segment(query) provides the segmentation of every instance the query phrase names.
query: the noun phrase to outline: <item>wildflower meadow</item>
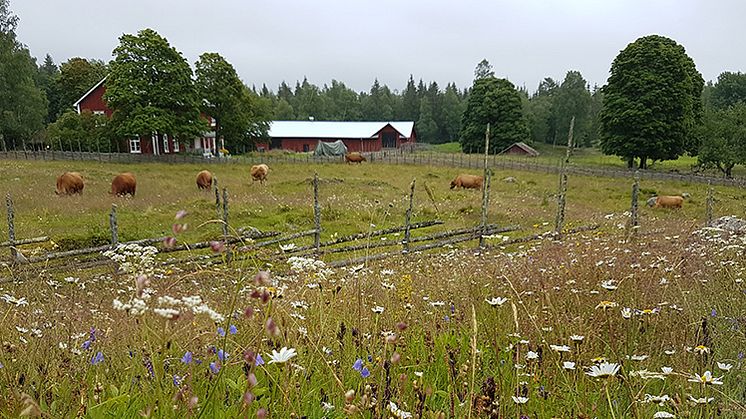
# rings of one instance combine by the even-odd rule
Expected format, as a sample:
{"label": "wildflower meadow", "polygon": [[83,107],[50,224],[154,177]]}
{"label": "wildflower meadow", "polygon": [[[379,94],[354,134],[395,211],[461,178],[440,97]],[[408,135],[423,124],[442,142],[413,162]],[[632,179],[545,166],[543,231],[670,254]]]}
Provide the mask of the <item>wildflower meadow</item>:
{"label": "wildflower meadow", "polygon": [[[195,191],[162,189],[165,210],[148,209],[159,222],[139,227],[168,232],[169,240],[153,245],[119,244],[103,254],[108,263],[97,268],[59,272],[41,269],[21,276],[7,263],[0,291],[0,417],[307,418],[738,418],[746,416],[746,379],[744,368],[746,317],[746,236],[704,226],[700,218],[703,202],[692,185],[666,186],[693,189],[696,196],[685,211],[656,213],[644,208],[646,227],[631,237],[625,229],[628,184],[623,180],[587,179],[585,185],[599,194],[598,199],[569,201],[568,214],[573,224],[598,220],[600,229],[501,246],[502,238],[492,237],[490,248],[480,249],[471,243],[338,268],[327,259],[299,255],[272,261],[260,252],[239,259],[219,240],[187,262],[173,264],[162,250],[212,226],[209,203]],[[530,221],[538,231],[552,210],[541,205],[556,181],[555,176],[518,174],[519,186],[495,183],[495,223]],[[304,213],[295,188],[306,188],[308,173],[284,168],[264,187],[241,192],[256,199],[237,200],[237,215],[250,222],[252,214],[273,212],[288,197],[289,212]],[[401,179],[379,177],[390,186],[358,186],[374,209],[356,204],[344,208],[359,226],[386,225],[399,213],[410,177]],[[454,223],[475,220],[479,215],[459,210],[481,198],[466,191],[450,192],[441,184],[434,194],[439,216]],[[317,168],[325,177],[351,178],[359,168]],[[330,191],[322,202],[327,210],[350,195]],[[424,177],[437,169],[405,167],[398,172]],[[722,205],[737,207],[734,190],[721,193]],[[417,208],[418,216],[429,212],[433,202],[424,199]],[[122,204],[124,210],[150,198],[138,196]],[[218,255],[219,263],[202,263],[200,254]],[[613,194],[619,202],[611,209],[601,193]],[[39,217],[59,217],[52,204]],[[331,222],[324,235],[336,234]]]}

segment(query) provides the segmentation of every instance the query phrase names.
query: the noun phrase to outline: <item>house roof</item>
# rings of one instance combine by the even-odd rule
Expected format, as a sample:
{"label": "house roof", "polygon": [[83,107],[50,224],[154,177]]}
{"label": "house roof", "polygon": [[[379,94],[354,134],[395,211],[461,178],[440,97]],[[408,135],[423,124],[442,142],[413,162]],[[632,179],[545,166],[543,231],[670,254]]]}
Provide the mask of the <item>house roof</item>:
{"label": "house roof", "polygon": [[275,138],[329,138],[333,139],[348,138],[371,138],[388,125],[392,126],[399,134],[407,138],[411,137],[414,127],[414,121],[387,121],[379,122],[357,121],[270,121],[269,136]]}
{"label": "house roof", "polygon": [[534,156],[538,156],[539,152],[533,148],[523,142],[517,142],[512,144],[499,153],[501,154],[507,152],[507,151],[515,146],[516,146],[521,149],[528,154]]}
{"label": "house roof", "polygon": [[79,104],[95,90],[105,82],[105,81],[108,77],[108,75],[103,78],[97,83],[88,91],[76,101],[73,105],[76,109],[77,108]]}

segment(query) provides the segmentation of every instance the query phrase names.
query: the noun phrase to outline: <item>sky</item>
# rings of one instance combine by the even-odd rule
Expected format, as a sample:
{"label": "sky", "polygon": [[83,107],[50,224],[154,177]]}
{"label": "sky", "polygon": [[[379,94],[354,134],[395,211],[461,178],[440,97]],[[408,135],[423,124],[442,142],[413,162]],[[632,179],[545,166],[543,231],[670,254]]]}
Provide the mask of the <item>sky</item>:
{"label": "sky", "polygon": [[233,64],[245,84],[260,87],[264,83],[274,92],[283,80],[292,86],[305,77],[318,86],[337,80],[358,91],[369,90],[374,78],[394,89],[403,90],[410,74],[426,82],[435,81],[442,87],[453,81],[461,88],[471,86],[475,65],[485,57],[494,67],[495,74],[533,92],[545,76],[560,81],[568,70],[579,70],[590,84],[605,84],[612,60],[625,46],[642,36],[656,34],[670,37],[684,46],[706,80],[715,80],[722,71],[746,71],[746,56],[741,42],[746,38],[746,0],[731,0],[347,0],[290,1],[228,0],[199,1],[195,0],[10,0],[10,8],[20,19],[17,36],[40,61],[49,52],[57,63],[76,56],[109,61],[121,35],[151,27],[169,40],[193,65],[202,52],[218,52]]}

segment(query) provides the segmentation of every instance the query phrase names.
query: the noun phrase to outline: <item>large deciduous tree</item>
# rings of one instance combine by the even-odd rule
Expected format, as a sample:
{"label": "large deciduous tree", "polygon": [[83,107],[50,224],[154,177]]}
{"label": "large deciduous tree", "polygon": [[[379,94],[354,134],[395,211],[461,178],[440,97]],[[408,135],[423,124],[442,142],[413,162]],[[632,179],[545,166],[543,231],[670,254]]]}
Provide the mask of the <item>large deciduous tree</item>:
{"label": "large deciduous tree", "polygon": [[217,53],[203,53],[196,64],[196,84],[198,93],[202,101],[201,111],[215,119],[215,130],[218,138],[224,138],[227,147],[234,147],[247,144],[254,138],[261,137],[267,128],[267,121],[264,115],[259,110],[259,102],[271,100],[267,98],[261,98],[249,90],[239,78],[233,66]]}
{"label": "large deciduous tree", "polygon": [[698,151],[698,163],[705,168],[716,167],[728,178],[732,178],[732,171],[735,166],[741,164],[746,164],[746,102],[737,102],[728,108],[707,111],[700,129],[701,144]]}
{"label": "large deciduous tree", "polygon": [[192,70],[182,54],[170,45],[167,40],[151,29],[144,29],[136,35],[126,34],[120,37],[120,44],[114,50],[114,59],[110,64],[110,71],[106,83],[105,101],[113,111],[111,123],[115,133],[121,137],[162,133],[184,140],[200,135],[207,127],[199,113],[199,100],[192,77]]}
{"label": "large deciduous tree", "polygon": [[604,153],[619,156],[627,160],[629,167],[633,167],[635,159],[639,159],[641,168],[646,168],[648,160],[671,160],[683,155],[692,139],[697,122],[701,115],[701,94],[704,82],[693,61],[686,53],[684,48],[671,39],[655,35],[640,38],[626,47],[613,61],[608,84],[603,87],[604,105],[600,115],[601,121],[600,145]]}
{"label": "large deciduous tree", "polygon": [[42,129],[44,119],[47,113],[47,102],[45,94],[36,84],[38,73],[35,61],[30,55],[28,49],[16,39],[15,30],[19,19],[10,10],[8,0],[0,0],[0,140],[3,148],[12,147],[18,147],[33,136],[37,132]]}
{"label": "large deciduous tree", "polygon": [[504,79],[497,79],[493,75],[475,79],[462,119],[460,138],[461,149],[466,152],[484,152],[484,141],[487,124],[490,123],[490,153],[498,152],[515,142],[528,141],[529,135],[523,115],[521,97],[512,83]]}
{"label": "large deciduous tree", "polygon": [[711,90],[710,101],[713,108],[720,109],[725,109],[738,103],[746,102],[746,74],[738,72],[723,72],[718,77],[717,81]]}
{"label": "large deciduous tree", "polygon": [[52,89],[53,95],[50,101],[50,119],[54,120],[62,114],[73,108],[74,103],[107,75],[108,70],[106,65],[103,61],[97,60],[90,60],[79,57],[74,57],[61,64]]}

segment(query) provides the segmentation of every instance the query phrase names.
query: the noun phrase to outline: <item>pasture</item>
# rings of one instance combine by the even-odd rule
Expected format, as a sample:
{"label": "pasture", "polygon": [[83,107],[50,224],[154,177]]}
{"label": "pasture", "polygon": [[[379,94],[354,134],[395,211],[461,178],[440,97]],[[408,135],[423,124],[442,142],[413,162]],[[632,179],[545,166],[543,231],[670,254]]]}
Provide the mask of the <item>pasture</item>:
{"label": "pasture", "polygon": [[[260,254],[218,267],[192,262],[163,266],[149,248],[129,247],[109,255],[119,263],[79,272],[34,271],[34,277],[0,283],[0,417],[255,417],[594,418],[648,418],[665,411],[682,418],[743,417],[746,412],[746,387],[742,361],[745,349],[744,238],[704,229],[706,185],[644,181],[640,198],[642,228],[637,239],[628,241],[623,229],[630,204],[630,180],[570,176],[566,217],[568,227],[598,223],[601,228],[555,241],[546,240],[476,251],[473,243],[336,270],[304,257],[271,263]],[[121,240],[172,235],[173,223],[189,224],[176,240],[190,242],[219,237],[213,194],[196,190],[195,177],[202,166],[153,164],[123,165],[86,162],[39,162],[1,161],[2,192],[12,194],[16,210],[16,233],[20,238],[47,234],[59,248],[108,242],[108,212],[112,203],[117,203]],[[477,191],[448,189],[451,179],[467,170],[418,166],[273,164],[265,186],[251,181],[247,165],[207,166],[230,193],[230,228],[253,227],[290,233],[313,228],[311,178],[319,173],[323,238],[403,224],[411,180],[416,177],[414,220],[442,219],[446,228],[472,227],[480,221],[481,194]],[[557,176],[522,172],[496,172],[493,178],[489,222],[523,227],[509,236],[529,235],[553,229]],[[744,216],[745,190],[717,187],[715,214]],[[87,181],[83,196],[57,197],[54,192],[55,177],[67,169],[81,172]],[[651,210],[642,205],[650,193],[692,195],[680,211]],[[127,170],[137,175],[137,194],[131,199],[108,195],[112,177]],[[3,277],[13,278],[17,266],[4,265]],[[180,221],[173,220],[180,209],[189,214]]]}

